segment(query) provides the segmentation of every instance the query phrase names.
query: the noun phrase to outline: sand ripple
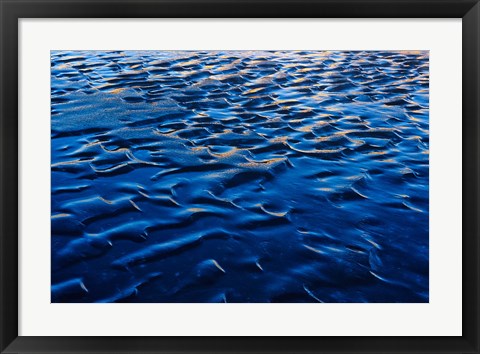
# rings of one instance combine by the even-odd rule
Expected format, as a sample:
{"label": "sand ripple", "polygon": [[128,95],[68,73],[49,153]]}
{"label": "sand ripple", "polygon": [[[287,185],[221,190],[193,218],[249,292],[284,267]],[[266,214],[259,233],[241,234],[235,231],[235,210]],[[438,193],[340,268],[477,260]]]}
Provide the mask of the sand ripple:
{"label": "sand ripple", "polygon": [[228,52],[135,51],[127,52],[53,51],[51,59],[52,167],[52,302],[428,302],[429,65],[427,52],[232,51]]}

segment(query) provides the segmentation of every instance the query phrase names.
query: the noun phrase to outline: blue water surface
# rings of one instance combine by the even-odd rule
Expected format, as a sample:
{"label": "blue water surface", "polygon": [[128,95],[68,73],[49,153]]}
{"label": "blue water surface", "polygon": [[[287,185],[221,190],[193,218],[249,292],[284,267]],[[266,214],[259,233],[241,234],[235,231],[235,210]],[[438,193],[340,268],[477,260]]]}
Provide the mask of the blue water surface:
{"label": "blue water surface", "polygon": [[428,302],[429,290],[429,130],[429,64],[428,51],[52,51],[51,56],[51,150],[52,302]]}

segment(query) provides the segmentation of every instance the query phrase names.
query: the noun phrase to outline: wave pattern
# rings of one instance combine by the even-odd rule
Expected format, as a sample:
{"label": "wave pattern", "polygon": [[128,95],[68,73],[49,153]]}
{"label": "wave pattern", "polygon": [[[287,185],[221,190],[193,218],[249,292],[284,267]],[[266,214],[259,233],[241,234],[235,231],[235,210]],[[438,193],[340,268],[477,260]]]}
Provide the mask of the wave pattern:
{"label": "wave pattern", "polygon": [[428,131],[429,81],[428,52],[330,51],[53,51],[51,56],[52,230],[52,302],[428,302],[429,135]]}

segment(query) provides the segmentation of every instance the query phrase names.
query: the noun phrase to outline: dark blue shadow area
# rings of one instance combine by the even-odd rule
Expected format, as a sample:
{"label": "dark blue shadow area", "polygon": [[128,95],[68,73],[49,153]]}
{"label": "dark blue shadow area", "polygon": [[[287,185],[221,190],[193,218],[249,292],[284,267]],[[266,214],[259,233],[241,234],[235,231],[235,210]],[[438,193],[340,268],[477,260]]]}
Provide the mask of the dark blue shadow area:
{"label": "dark blue shadow area", "polygon": [[429,65],[428,52],[376,52],[281,51],[277,52],[217,51],[142,51],[120,52],[94,51],[51,52],[52,302],[429,302]]}

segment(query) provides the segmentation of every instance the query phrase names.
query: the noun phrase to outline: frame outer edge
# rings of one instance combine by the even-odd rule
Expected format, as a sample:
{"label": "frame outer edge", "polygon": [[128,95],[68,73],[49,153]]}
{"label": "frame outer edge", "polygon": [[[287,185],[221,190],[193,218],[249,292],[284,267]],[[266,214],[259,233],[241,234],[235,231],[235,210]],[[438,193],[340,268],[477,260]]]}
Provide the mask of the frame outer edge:
{"label": "frame outer edge", "polygon": [[[4,315],[5,302],[4,289],[4,274],[5,270],[4,259],[4,244],[3,240],[4,230],[4,201],[3,197],[0,201],[0,252],[1,256],[0,265],[0,341],[0,352],[4,350],[6,346],[5,339],[6,335],[5,330],[7,323],[7,321]],[[4,91],[4,73],[3,69],[4,65],[2,60],[4,51],[4,44],[6,28],[5,29],[4,3],[0,1],[0,26],[2,34],[0,41],[0,93]],[[4,166],[4,150],[3,145],[0,140],[0,196],[4,194],[4,180],[3,176],[5,171]],[[5,114],[3,98],[3,94],[0,94],[0,138],[1,140],[4,134],[4,126],[3,128]]]}
{"label": "frame outer edge", "polygon": [[[463,289],[462,298],[462,326],[463,336],[473,348],[475,353],[479,352],[479,290],[480,285],[479,272],[479,259],[480,255],[479,246],[479,229],[480,221],[479,212],[480,198],[479,194],[480,160],[480,106],[479,102],[480,96],[480,2],[475,5],[463,18],[462,29],[462,130],[462,169],[463,173],[462,200],[462,285]],[[471,304],[473,308],[466,308],[465,304]],[[468,156],[465,151],[469,152]]]}
{"label": "frame outer edge", "polygon": [[42,18],[174,18],[180,17],[195,18],[283,18],[287,17],[310,18],[402,18],[443,18],[462,17],[475,5],[478,0],[0,0],[7,4],[13,5],[23,13],[21,17]]}
{"label": "frame outer edge", "polygon": [[6,1],[0,0],[1,35],[0,52],[0,110],[1,114],[0,121],[0,193],[1,197],[0,206],[0,286],[0,351],[2,351],[18,337],[18,118],[18,64],[17,59],[18,55],[18,17],[14,5]]}
{"label": "frame outer edge", "polygon": [[[18,288],[11,285],[18,284],[18,246],[17,242],[18,228],[18,134],[17,120],[12,117],[18,117],[18,27],[17,22],[19,15],[28,3],[0,0],[1,37],[0,49],[0,193],[2,197],[0,203],[0,255],[0,353],[10,346],[14,350],[18,349],[31,352],[33,348],[18,348],[15,343],[19,344],[21,337],[18,337]],[[463,295],[464,303],[474,304],[474,308],[463,310],[464,320],[467,311],[472,311],[473,326],[464,327],[464,337],[472,347],[468,352],[478,353],[479,295],[479,251],[478,232],[480,223],[478,213],[480,201],[478,194],[479,188],[480,127],[479,118],[480,79],[479,72],[480,6],[478,2],[464,15],[464,20],[471,22],[470,32],[463,34],[463,88],[462,105],[471,109],[464,108],[463,119],[464,124],[468,115],[470,131],[462,133],[464,137],[464,148],[468,146],[471,153],[467,158],[463,155],[463,173],[468,173],[468,177],[464,175],[464,185],[473,188],[467,192],[463,191],[463,214],[468,214],[468,225],[464,227],[464,235],[469,234],[471,239],[463,244],[463,251],[469,255],[467,266],[472,266],[471,271],[463,272],[464,285],[470,283],[474,292]],[[45,347],[36,347],[40,351],[45,351]],[[88,1],[78,1],[76,5],[83,2],[86,6]],[[46,1],[33,1],[39,5]],[[467,74],[465,68],[474,70]],[[473,50],[467,51],[467,43]],[[72,348],[69,352],[80,352]]]}

